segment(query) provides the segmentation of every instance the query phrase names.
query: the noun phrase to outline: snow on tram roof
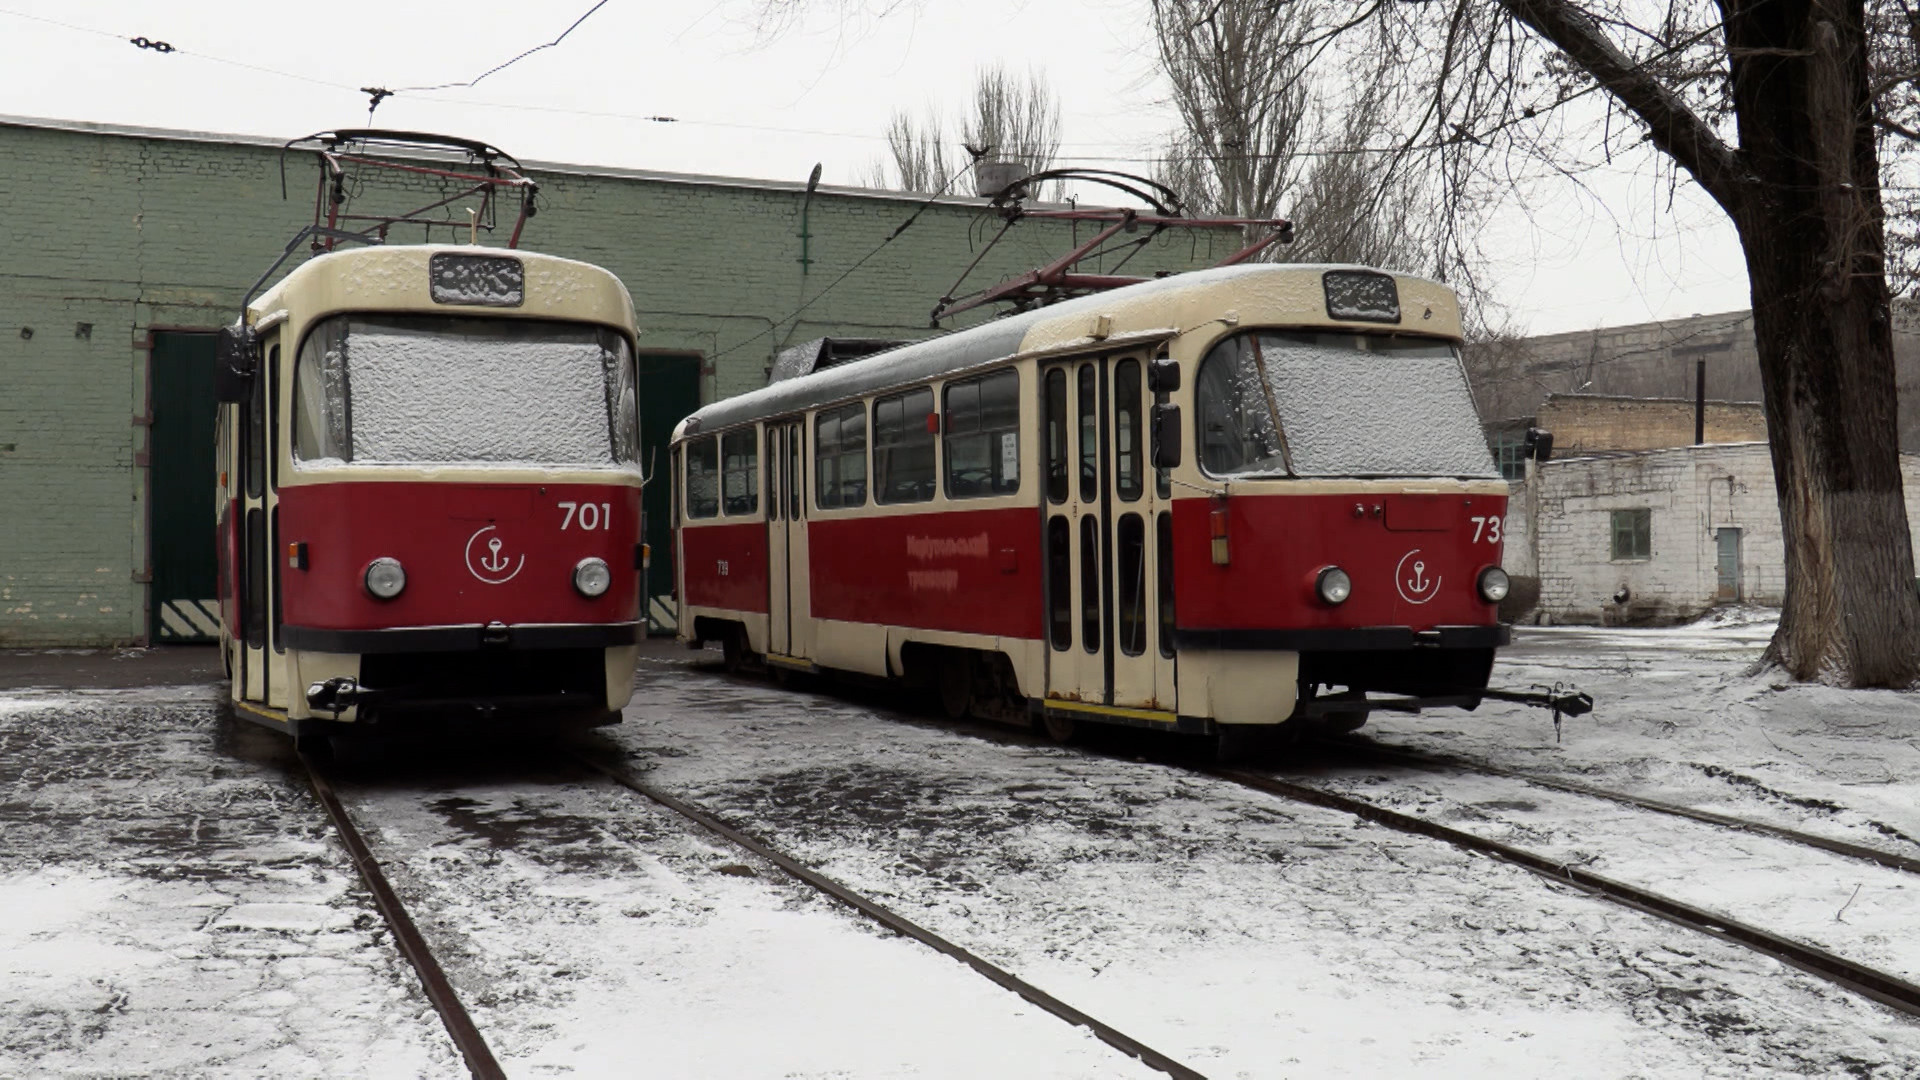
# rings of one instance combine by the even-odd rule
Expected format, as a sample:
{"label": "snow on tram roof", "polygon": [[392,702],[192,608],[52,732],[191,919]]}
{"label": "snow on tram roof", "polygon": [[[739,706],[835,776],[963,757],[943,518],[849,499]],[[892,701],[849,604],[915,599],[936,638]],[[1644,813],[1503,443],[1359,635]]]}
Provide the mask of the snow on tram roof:
{"label": "snow on tram roof", "polygon": [[[1299,309],[1303,300],[1325,320],[1319,275],[1330,269],[1371,269],[1344,265],[1298,264],[1257,264],[1213,268],[1176,274],[997,319],[967,329],[908,344],[707,405],[690,416],[677,434],[712,431],[763,418],[795,414],[817,407],[989,366],[1035,348],[1080,342],[1095,347],[1100,341],[1087,335],[1085,319],[1091,315],[1114,315],[1113,338],[1124,340],[1151,326],[1166,328],[1160,336],[1171,337],[1226,314],[1213,308],[1247,303],[1278,312]],[[1447,285],[1393,273],[1402,293],[1402,322],[1421,332],[1452,336],[1459,334],[1458,302]],[[1180,302],[1196,291],[1231,284],[1231,295],[1214,297],[1204,313]],[[1390,328],[1374,323],[1363,328],[1379,332]],[[1257,313],[1240,311],[1242,325]]]}

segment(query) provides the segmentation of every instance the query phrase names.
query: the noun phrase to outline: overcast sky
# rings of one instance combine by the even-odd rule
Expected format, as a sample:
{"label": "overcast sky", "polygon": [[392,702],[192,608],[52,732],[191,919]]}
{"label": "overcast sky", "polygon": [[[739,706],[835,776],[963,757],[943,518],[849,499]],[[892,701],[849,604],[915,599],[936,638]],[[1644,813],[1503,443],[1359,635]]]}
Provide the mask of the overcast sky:
{"label": "overcast sky", "polygon": [[[761,26],[755,0],[704,5],[611,0],[564,41],[466,89],[399,93],[378,107],[377,126],[431,130],[484,139],[521,158],[802,181],[818,162],[828,183],[856,183],[885,150],[881,135],[893,108],[957,110],[979,66],[995,61],[1045,70],[1063,105],[1063,159],[1139,172],[1174,121],[1156,71],[1142,0],[908,0],[886,17],[840,14],[850,0],[819,0],[808,19],[783,26]],[[434,6],[349,0],[272,7],[234,0],[0,0],[0,114],[287,137],[368,123],[366,86],[397,88],[464,82],[565,30],[594,0],[548,5],[479,0]],[[1539,334],[1746,308],[1750,302],[1737,242],[1721,214],[1689,184],[1671,188],[1644,160],[1624,159],[1589,181],[1598,197],[1565,187],[1536,193],[1531,214],[1510,210],[1495,241],[1495,288],[1518,327]],[[170,54],[129,44],[137,36],[174,46]]]}

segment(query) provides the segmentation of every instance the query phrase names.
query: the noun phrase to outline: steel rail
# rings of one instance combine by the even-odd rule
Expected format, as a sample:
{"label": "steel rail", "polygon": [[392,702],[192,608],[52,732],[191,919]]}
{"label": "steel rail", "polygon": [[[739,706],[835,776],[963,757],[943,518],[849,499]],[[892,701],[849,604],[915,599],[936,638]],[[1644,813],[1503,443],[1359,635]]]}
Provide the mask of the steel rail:
{"label": "steel rail", "polygon": [[770,862],[799,881],[847,905],[888,928],[956,960],[1033,1005],[1069,1023],[1086,1028],[1105,1043],[1178,1080],[1205,1080],[1204,1075],[1059,999],[964,948],[805,865],[684,800],[660,790],[576,751],[571,754],[575,760],[618,784],[694,822],[734,844]]}
{"label": "steel rail", "polygon": [[333,824],[399,948],[420,979],[423,988],[475,1080],[507,1080],[505,1074],[451,984],[335,792],[316,766],[303,755],[310,784]]}
{"label": "steel rail", "polygon": [[1674,924],[1734,942],[1912,1016],[1920,1016],[1920,985],[1734,919],[1525,850],[1361,800],[1246,770],[1221,767],[1199,767],[1194,771],[1284,798],[1346,813],[1400,832],[1435,839],[1467,851],[1488,855]]}
{"label": "steel rail", "polygon": [[1769,837],[1876,864],[1902,872],[1920,874],[1920,860],[1869,847],[1783,827],[1681,805],[1447,756],[1335,739],[1319,741],[1319,745],[1381,758],[1431,765],[1511,779],[1547,789],[1614,802],[1698,822]]}

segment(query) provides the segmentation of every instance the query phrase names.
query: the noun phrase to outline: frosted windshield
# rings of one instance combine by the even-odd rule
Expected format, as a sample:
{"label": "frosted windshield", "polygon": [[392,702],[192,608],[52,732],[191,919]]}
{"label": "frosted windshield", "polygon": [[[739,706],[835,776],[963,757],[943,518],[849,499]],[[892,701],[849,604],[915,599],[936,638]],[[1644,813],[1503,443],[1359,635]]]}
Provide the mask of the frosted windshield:
{"label": "frosted windshield", "polygon": [[631,353],[624,338],[610,329],[545,321],[437,316],[346,316],[330,318],[317,325],[302,347],[295,382],[295,455],[305,463],[477,464],[579,467],[626,466],[636,461],[637,417]]}
{"label": "frosted windshield", "polygon": [[1199,454],[1204,470],[1213,475],[1288,475],[1306,477],[1402,476],[1489,477],[1498,476],[1486,444],[1456,347],[1443,341],[1374,334],[1265,331],[1238,335],[1217,344],[1202,364],[1196,383]]}

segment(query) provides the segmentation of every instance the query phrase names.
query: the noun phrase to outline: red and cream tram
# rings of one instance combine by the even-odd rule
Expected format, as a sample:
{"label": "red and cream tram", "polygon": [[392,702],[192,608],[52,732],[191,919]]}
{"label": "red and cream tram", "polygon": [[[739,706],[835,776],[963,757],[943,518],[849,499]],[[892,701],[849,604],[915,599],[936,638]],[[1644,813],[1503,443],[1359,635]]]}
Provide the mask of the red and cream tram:
{"label": "red and cream tram", "polygon": [[1041,717],[1055,737],[1068,738],[1076,721],[1115,722],[1206,734],[1309,717],[1352,728],[1374,708],[1475,707],[1487,691],[1495,649],[1508,640],[1495,612],[1508,584],[1499,566],[1508,490],[1488,454],[1461,365],[1461,314],[1453,291],[1432,281],[1350,267],[1255,265],[1193,272],[1045,307],[789,380],[700,409],[673,437],[681,638],[724,643],[731,656],[789,670],[830,669],[916,679],[937,687],[949,712]]}
{"label": "red and cream tram", "polygon": [[604,723],[630,698],[639,628],[640,494],[632,306],[622,282],[599,267],[523,251],[423,245],[383,246],[317,255],[247,307],[244,322],[222,333],[216,429],[223,649],[236,711],[309,740],[371,722],[506,712]]}

